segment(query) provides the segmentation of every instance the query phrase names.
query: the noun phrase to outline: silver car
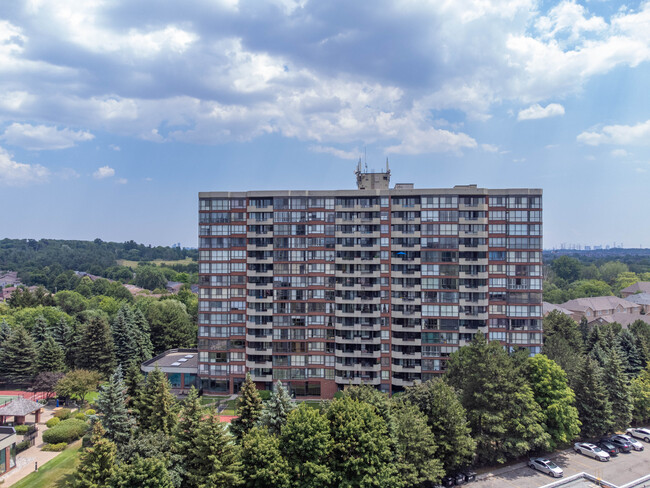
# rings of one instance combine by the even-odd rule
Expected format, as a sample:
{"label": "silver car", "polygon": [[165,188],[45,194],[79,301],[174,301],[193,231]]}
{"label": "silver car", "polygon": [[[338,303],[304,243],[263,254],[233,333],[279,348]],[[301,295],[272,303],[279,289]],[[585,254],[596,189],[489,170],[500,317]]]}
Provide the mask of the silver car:
{"label": "silver car", "polygon": [[642,439],[646,442],[650,442],[650,429],[644,428],[630,428],[625,432],[630,436],[631,436],[635,438]]}
{"label": "silver car", "polygon": [[563,476],[563,470],[553,462],[547,459],[543,458],[530,458],[528,465],[530,467],[553,477],[558,477],[558,478]]}
{"label": "silver car", "polygon": [[635,451],[642,451],[644,450],[644,446],[640,442],[633,438],[629,436],[620,434],[616,434],[618,435],[613,435],[612,438],[617,438],[629,442],[632,447]]}
{"label": "silver car", "polygon": [[610,455],[595,445],[588,443],[575,443],[574,448],[575,452],[581,454],[585,455],[604,462],[610,460]]}

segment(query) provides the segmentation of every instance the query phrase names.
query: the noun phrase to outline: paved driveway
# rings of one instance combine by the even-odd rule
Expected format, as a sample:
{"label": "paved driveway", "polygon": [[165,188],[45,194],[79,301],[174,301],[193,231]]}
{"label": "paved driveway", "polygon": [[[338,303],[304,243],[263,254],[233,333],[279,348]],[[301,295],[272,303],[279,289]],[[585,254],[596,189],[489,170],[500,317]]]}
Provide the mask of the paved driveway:
{"label": "paved driveway", "polygon": [[[640,452],[622,453],[607,462],[601,462],[576,453],[571,450],[561,452],[551,456],[552,460],[564,470],[564,476],[567,477],[581,472],[585,472],[620,486],[650,474],[650,444],[644,443],[645,450]],[[519,465],[507,468],[497,469],[487,478],[466,486],[473,488],[535,488],[543,486],[556,480],[547,475],[543,474],[524,465]]]}

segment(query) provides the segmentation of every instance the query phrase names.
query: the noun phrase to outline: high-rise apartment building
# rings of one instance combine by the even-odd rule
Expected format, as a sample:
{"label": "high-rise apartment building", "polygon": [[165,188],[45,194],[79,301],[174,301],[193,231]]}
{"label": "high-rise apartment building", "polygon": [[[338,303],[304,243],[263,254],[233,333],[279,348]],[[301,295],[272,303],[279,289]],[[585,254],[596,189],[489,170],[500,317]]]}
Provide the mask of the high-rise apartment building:
{"label": "high-rise apartment building", "polygon": [[389,189],[390,171],[370,173],[357,170],[357,190],[299,191],[203,192],[199,194],[199,375],[205,391],[237,392],[248,371],[260,388],[269,389],[279,379],[298,397],[328,397],[350,384],[369,384],[389,393],[442,373],[449,355],[470,341],[478,331],[510,348],[528,348],[531,354],[539,353],[542,342],[542,191],[538,189],[485,189],[470,185],[444,189],[417,189],[411,184],[398,184]]}

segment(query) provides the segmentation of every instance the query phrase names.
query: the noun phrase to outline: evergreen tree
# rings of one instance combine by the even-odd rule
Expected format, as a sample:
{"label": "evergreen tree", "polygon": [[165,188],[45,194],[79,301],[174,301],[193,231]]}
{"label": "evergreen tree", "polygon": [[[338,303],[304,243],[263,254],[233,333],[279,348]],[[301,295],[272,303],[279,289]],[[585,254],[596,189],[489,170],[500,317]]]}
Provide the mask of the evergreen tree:
{"label": "evergreen tree", "polygon": [[461,348],[453,354],[448,363],[447,376],[451,385],[459,389],[461,401],[467,412],[474,439],[477,441],[477,453],[480,461],[492,463],[497,462],[501,463],[510,458],[515,458],[537,449],[548,447],[550,436],[544,431],[543,422],[544,417],[539,406],[534,400],[533,393],[523,372],[498,342],[487,343],[484,335],[479,332],[469,346]]}
{"label": "evergreen tree", "polygon": [[115,461],[116,447],[114,443],[103,437],[105,433],[100,422],[96,422],[93,428],[91,439],[92,446],[86,448],[80,455],[80,463],[71,484],[73,488],[96,488],[105,487],[113,474]]}
{"label": "evergreen tree", "polygon": [[643,369],[643,359],[642,355],[638,349],[636,344],[636,340],[633,334],[629,330],[625,330],[618,336],[619,348],[623,356],[622,359],[625,373],[631,378],[636,377]]}
{"label": "evergreen tree", "polygon": [[354,400],[348,397],[333,400],[327,410],[327,416],[330,422],[331,435],[334,442],[331,457],[331,467],[334,477],[334,485],[341,488],[366,487],[393,487],[398,483],[391,450],[391,442],[388,435],[388,428],[386,422],[376,413],[376,409],[370,405]]}
{"label": "evergreen tree", "polygon": [[62,349],[66,348],[71,330],[66,320],[63,317],[52,327],[51,334],[53,338],[56,342]]}
{"label": "evergreen tree", "polygon": [[0,321],[0,348],[2,347],[2,343],[7,339],[8,339],[11,334],[11,329],[10,327],[4,318]]}
{"label": "evergreen tree", "polygon": [[127,408],[131,410],[134,416],[138,417],[137,409],[140,404],[144,388],[145,381],[139,365],[137,362],[130,362],[126,372],[125,382],[127,398],[126,402]]}
{"label": "evergreen tree", "polygon": [[351,386],[343,391],[343,396],[362,402],[369,404],[376,408],[376,412],[388,423],[389,432],[392,432],[392,428],[391,424],[392,420],[392,416],[390,410],[392,405],[387,394],[380,391],[369,385],[362,385],[358,386]]}
{"label": "evergreen tree", "polygon": [[544,423],[547,431],[551,437],[551,446],[554,450],[558,445],[567,444],[578,436],[580,432],[580,422],[578,418],[578,411],[575,406],[575,394],[568,385],[566,373],[561,369],[559,365],[542,354],[538,354],[534,357],[528,359],[528,376],[535,400],[541,408],[544,415]]}
{"label": "evergreen tree", "polygon": [[106,437],[119,446],[127,443],[131,435],[132,427],[128,414],[125,395],[126,390],[122,376],[122,370],[119,364],[114,373],[107,384],[101,387],[100,392],[96,401],[99,410],[102,414],[102,422],[106,431]]}
{"label": "evergreen tree", "polygon": [[404,399],[414,404],[425,414],[429,426],[434,436],[437,447],[437,457],[442,461],[445,472],[451,472],[470,463],[473,459],[476,447],[476,443],[471,435],[471,430],[467,420],[467,414],[456,393],[441,377],[408,388],[404,394]]}
{"label": "evergreen tree", "polygon": [[76,361],[77,367],[80,368],[99,371],[106,376],[110,375],[113,371],[115,367],[115,356],[114,345],[109,325],[103,317],[97,316],[91,316],[86,324],[82,328]]}
{"label": "evergreen tree", "polygon": [[416,406],[404,401],[397,401],[391,410],[393,420],[395,443],[395,465],[397,469],[397,479],[402,487],[410,487],[425,486],[438,483],[444,474],[442,462],[435,456],[437,448],[435,438],[427,422],[427,418]]}
{"label": "evergreen tree", "polygon": [[596,437],[604,434],[610,430],[613,424],[612,413],[612,409],[606,388],[604,384],[602,370],[596,361],[588,355],[582,362],[574,391],[576,396],[576,404],[581,424],[581,433],[583,437]]}
{"label": "evergreen tree", "polygon": [[217,415],[209,415],[202,423],[199,433],[193,446],[188,452],[186,469],[187,473],[183,486],[189,488],[217,487],[222,488],[228,488],[240,486],[242,480],[240,472],[241,468],[240,455],[238,447],[233,441],[224,424],[221,423]]}
{"label": "evergreen tree", "polygon": [[633,407],[633,421],[639,423],[644,423],[650,420],[650,368],[646,367],[638,376],[631,381],[630,390]]}
{"label": "evergreen tree", "polygon": [[288,415],[286,424],[282,427],[281,440],[281,446],[285,457],[289,463],[291,476],[291,487],[296,488],[326,488],[330,486],[333,480],[333,474],[328,464],[328,460],[333,447],[329,420],[319,411],[302,404]]}
{"label": "evergreen tree", "polygon": [[612,417],[613,423],[611,428],[615,431],[627,429],[632,418],[632,410],[633,406],[630,395],[627,376],[624,372],[620,356],[616,348],[612,348],[607,357],[603,371],[603,377],[609,400],[614,414]]}
{"label": "evergreen tree", "polygon": [[46,371],[53,372],[60,372],[65,370],[64,352],[61,348],[55,341],[49,333],[45,339],[41,344],[38,350],[37,363],[37,371],[42,372]]}
{"label": "evergreen tree", "polygon": [[580,320],[579,329],[584,343],[586,344],[589,336],[590,330],[587,319],[584,315]]}
{"label": "evergreen tree", "polygon": [[237,411],[238,417],[232,420],[231,425],[231,432],[240,440],[244,435],[257,424],[262,412],[262,401],[259,393],[254,383],[251,378],[250,373],[247,373],[246,378],[241,388],[238,400]]}
{"label": "evergreen tree", "polygon": [[134,326],[137,331],[136,338],[137,351],[136,356],[139,358],[139,362],[143,362],[153,357],[153,347],[151,339],[151,333],[149,324],[141,310],[136,308],[133,314]]}
{"label": "evergreen tree", "polygon": [[37,318],[32,328],[31,333],[37,347],[39,347],[46,339],[49,334],[49,325],[47,321],[43,315],[37,316]]}
{"label": "evergreen tree", "polygon": [[16,384],[30,384],[37,372],[36,368],[37,358],[37,350],[33,339],[23,326],[17,326],[12,332],[8,339],[4,341],[2,349],[0,349],[0,375],[7,383]]}
{"label": "evergreen tree", "polygon": [[282,456],[280,452],[279,439],[265,428],[254,427],[242,438],[241,448],[242,474],[245,488],[289,488],[290,480],[288,463]]}
{"label": "evergreen tree", "polygon": [[178,464],[184,478],[187,474],[186,467],[188,454],[194,447],[200,431],[202,418],[204,413],[204,409],[199,400],[197,390],[192,386],[188,395],[184,401],[175,435],[174,449],[183,461]]}
{"label": "evergreen tree", "polygon": [[286,422],[287,416],[295,407],[295,403],[289,395],[287,391],[279,380],[277,381],[269,399],[264,406],[259,421],[260,425],[266,427],[272,435],[279,435],[283,426]]}
{"label": "evergreen tree", "polygon": [[144,430],[155,431],[160,431],[166,434],[172,434],[176,425],[177,420],[175,398],[171,392],[171,388],[168,380],[164,373],[157,367],[147,375],[144,390],[138,405],[137,404],[139,427]]}
{"label": "evergreen tree", "polygon": [[109,483],[110,488],[174,488],[171,477],[163,460],[156,458],[147,458],[135,457],[132,462],[117,465]]}
{"label": "evergreen tree", "polygon": [[137,343],[136,339],[137,331],[135,328],[133,314],[128,306],[125,303],[118,311],[112,325],[112,335],[115,346],[115,354],[117,362],[122,368],[126,368],[131,360],[140,360],[137,356]]}

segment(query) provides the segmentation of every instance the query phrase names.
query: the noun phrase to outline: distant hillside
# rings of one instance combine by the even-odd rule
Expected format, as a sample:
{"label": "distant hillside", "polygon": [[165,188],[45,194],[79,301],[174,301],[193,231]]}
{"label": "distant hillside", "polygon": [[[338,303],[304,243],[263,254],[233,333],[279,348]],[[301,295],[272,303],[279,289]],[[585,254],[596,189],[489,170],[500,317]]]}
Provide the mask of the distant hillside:
{"label": "distant hillside", "polygon": [[23,283],[30,285],[40,284],[47,286],[59,275],[70,270],[81,271],[110,278],[119,272],[118,259],[135,265],[153,261],[164,261],[165,265],[179,272],[195,272],[198,251],[161,246],[151,247],[131,241],[122,243],[105,242],[98,238],[92,241],[41,239],[1,239],[0,244],[0,270],[17,271]]}

